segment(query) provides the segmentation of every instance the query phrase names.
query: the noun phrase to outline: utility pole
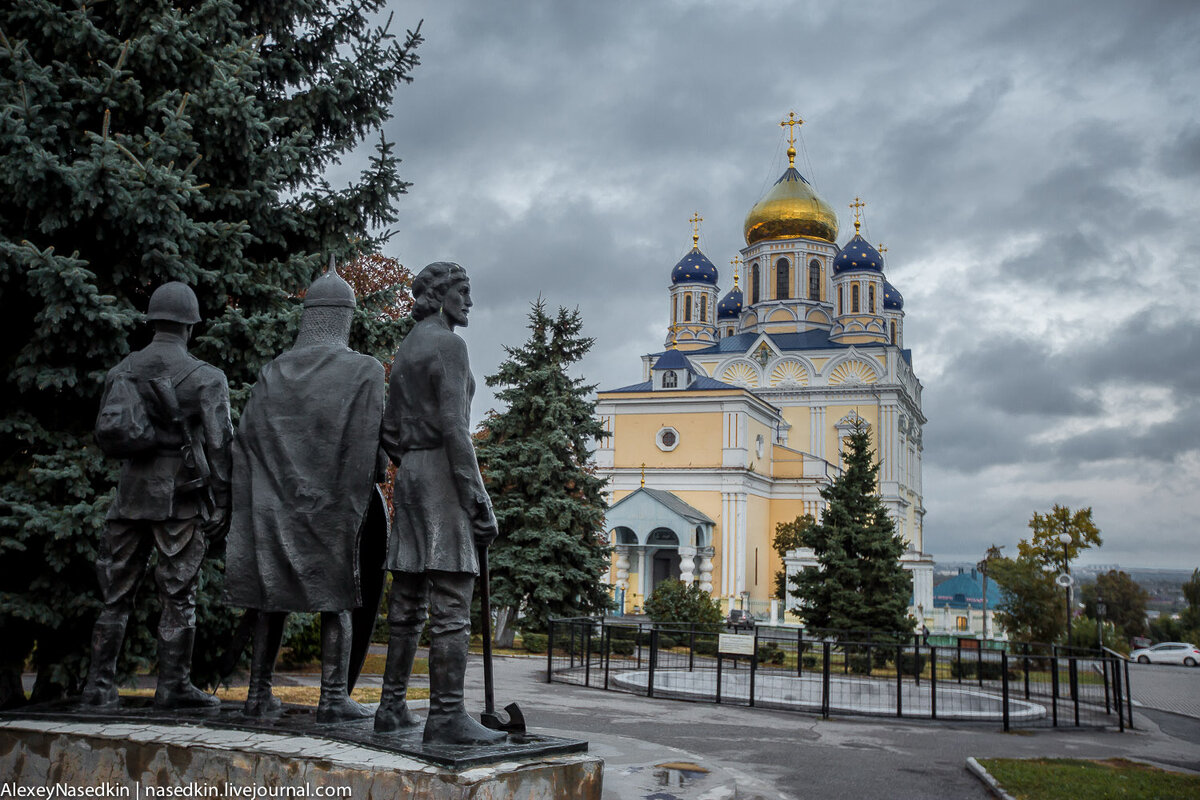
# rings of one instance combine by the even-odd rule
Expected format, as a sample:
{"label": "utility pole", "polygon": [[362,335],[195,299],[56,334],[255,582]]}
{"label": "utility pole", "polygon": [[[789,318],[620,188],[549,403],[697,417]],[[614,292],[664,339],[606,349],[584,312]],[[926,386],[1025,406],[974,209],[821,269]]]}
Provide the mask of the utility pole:
{"label": "utility pole", "polygon": [[977,567],[983,576],[982,616],[983,632],[982,636],[985,641],[989,638],[988,621],[988,597],[987,593],[988,585],[988,569],[990,561],[1001,557],[1000,550],[1004,547],[993,544],[988,548],[984,559],[977,563]]}

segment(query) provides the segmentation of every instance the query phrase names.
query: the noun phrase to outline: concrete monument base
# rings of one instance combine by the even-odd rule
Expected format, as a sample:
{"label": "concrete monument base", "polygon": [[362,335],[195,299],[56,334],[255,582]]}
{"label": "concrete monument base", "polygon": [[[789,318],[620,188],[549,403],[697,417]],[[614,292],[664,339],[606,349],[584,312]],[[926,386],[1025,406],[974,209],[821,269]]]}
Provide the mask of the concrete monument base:
{"label": "concrete monument base", "polygon": [[58,796],[125,797],[253,798],[276,797],[438,798],[458,800],[600,800],[603,762],[585,753],[517,756],[481,765],[455,768],[424,762],[413,757],[342,740],[323,738],[320,730],[288,734],[136,719],[100,721],[13,717],[10,713],[0,720],[0,776],[20,787],[62,786]]}

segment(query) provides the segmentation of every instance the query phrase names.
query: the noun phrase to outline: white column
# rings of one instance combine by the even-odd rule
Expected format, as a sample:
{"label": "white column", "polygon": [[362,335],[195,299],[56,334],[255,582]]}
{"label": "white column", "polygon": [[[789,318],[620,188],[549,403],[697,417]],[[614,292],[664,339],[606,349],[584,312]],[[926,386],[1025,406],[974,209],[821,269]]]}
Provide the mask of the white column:
{"label": "white column", "polygon": [[696,547],[680,546],[678,549],[680,564],[680,581],[686,585],[691,585],[694,579]]}
{"label": "white column", "polygon": [[825,448],[825,423],[826,411],[824,406],[813,406],[810,412],[810,452],[822,459],[826,459]]}
{"label": "white column", "polygon": [[747,585],[747,497],[743,494],[737,494],[735,498],[736,537],[735,548],[736,558],[735,577],[735,591],[739,594],[746,591]]}
{"label": "white column", "polygon": [[721,544],[721,559],[722,563],[721,584],[721,595],[726,596],[732,595],[733,575],[733,566],[735,562],[735,557],[733,544],[735,527],[733,496],[730,492],[722,492]]}
{"label": "white column", "polygon": [[616,549],[616,586],[622,589],[628,590],[630,569],[630,549],[626,546],[618,546]]}
{"label": "white column", "polygon": [[712,576],[713,565],[711,556],[712,552],[712,547],[701,548],[701,555],[699,581],[699,585],[702,591],[711,594],[713,589]]}

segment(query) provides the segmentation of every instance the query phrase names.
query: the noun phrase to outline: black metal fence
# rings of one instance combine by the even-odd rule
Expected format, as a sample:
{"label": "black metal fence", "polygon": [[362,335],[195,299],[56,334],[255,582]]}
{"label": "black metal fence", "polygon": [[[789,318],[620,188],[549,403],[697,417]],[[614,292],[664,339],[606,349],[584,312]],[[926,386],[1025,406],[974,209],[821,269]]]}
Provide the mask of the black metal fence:
{"label": "black metal fence", "polygon": [[922,637],[760,626],[739,635],[690,625],[661,625],[592,618],[552,620],[548,636],[547,680],[656,697],[801,711],[829,716],[855,714],[995,723],[1008,730],[1014,727],[1132,727],[1132,715],[1127,662],[1116,653],[991,641],[973,647],[962,641],[951,647],[928,644]]}

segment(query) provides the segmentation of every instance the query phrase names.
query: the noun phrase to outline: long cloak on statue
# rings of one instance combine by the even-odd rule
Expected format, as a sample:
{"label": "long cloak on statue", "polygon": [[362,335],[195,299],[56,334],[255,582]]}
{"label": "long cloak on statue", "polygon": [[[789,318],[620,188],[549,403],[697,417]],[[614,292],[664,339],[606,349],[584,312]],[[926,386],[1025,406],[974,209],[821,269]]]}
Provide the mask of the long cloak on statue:
{"label": "long cloak on statue", "polygon": [[380,434],[384,403],[384,370],[377,360],[343,347],[325,345],[290,349],[263,368],[243,413],[234,445],[231,525],[227,544],[225,598],[227,604],[264,611],[339,611],[358,607],[363,601],[359,546],[365,518],[376,489]]}

